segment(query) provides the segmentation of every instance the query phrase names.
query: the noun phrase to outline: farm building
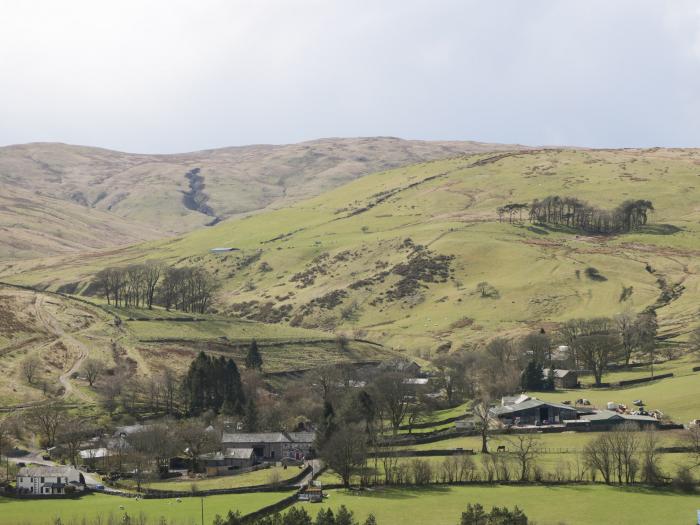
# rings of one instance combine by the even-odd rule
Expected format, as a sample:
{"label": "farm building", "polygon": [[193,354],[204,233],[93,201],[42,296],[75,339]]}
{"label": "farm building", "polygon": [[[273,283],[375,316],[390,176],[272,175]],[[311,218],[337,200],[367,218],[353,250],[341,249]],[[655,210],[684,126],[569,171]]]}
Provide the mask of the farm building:
{"label": "farm building", "polygon": [[222,452],[215,452],[202,455],[201,459],[206,471],[207,475],[214,476],[228,474],[232,471],[253,467],[255,460],[255,454],[253,448],[229,448]]}
{"label": "farm building", "polygon": [[538,425],[557,424],[562,423],[566,420],[574,420],[578,419],[578,411],[574,408],[568,405],[545,401],[524,395],[516,397],[503,397],[501,405],[490,409],[489,414],[494,418],[508,425]]}
{"label": "farm building", "polygon": [[476,421],[472,418],[466,418],[455,421],[455,426],[456,430],[461,431],[472,431],[476,429]]}
{"label": "farm building", "polygon": [[85,480],[82,474],[74,468],[65,466],[58,467],[44,466],[39,466],[35,467],[23,467],[17,472],[16,485],[18,493],[22,494],[45,495],[43,496],[59,495],[84,490]]}
{"label": "farm building", "polygon": [[612,410],[595,410],[588,414],[581,415],[581,420],[589,422],[591,427],[602,429],[609,428],[626,423],[633,423],[642,426],[658,426],[660,421],[651,416],[617,412]]}
{"label": "farm building", "polygon": [[[578,387],[578,373],[572,370],[558,369],[553,369],[554,388],[565,389],[570,389]],[[543,371],[543,378],[547,379],[550,373],[550,369],[545,368]]]}
{"label": "farm building", "polygon": [[396,358],[382,362],[378,367],[379,370],[384,371],[393,371],[405,373],[412,377],[420,377],[422,369],[420,365],[413,361],[400,358]]}
{"label": "farm building", "polygon": [[312,454],[315,437],[315,432],[272,432],[268,433],[228,433],[223,435],[221,445],[225,448],[252,448],[256,459],[273,460],[279,460],[290,458],[299,460],[308,457]]}

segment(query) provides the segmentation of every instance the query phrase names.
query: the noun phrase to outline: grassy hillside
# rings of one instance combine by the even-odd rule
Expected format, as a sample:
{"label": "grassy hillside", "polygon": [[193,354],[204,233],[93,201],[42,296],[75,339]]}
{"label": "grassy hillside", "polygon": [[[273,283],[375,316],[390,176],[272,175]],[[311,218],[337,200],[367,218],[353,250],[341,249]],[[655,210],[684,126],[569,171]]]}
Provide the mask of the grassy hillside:
{"label": "grassy hillside", "polygon": [[[351,341],[346,348],[340,348],[335,339],[320,331],[247,321],[238,321],[210,315],[188,317],[158,309],[151,311],[116,311],[100,304],[83,302],[67,297],[4,286],[0,286],[0,375],[0,407],[27,405],[60,398],[68,402],[78,402],[85,407],[93,405],[101,399],[99,387],[91,389],[80,371],[82,363],[89,358],[98,358],[112,371],[119,367],[127,367],[133,377],[148,378],[167,367],[182,374],[199,351],[233,358],[242,369],[250,340],[257,339],[264,362],[263,373],[292,372],[331,362],[363,362],[383,359],[390,353],[376,345]],[[31,384],[22,371],[22,362],[29,357],[38,358],[39,366]]]}
{"label": "grassy hillside", "polygon": [[[697,203],[700,151],[658,150],[545,151],[475,155],[421,164],[370,175],[317,197],[289,207],[223,223],[178,238],[77,258],[66,257],[0,268],[3,279],[55,288],[67,283],[85,284],[97,269],[147,259],[206,266],[219,277],[223,286],[217,304],[218,312],[238,317],[329,331],[346,330],[427,356],[440,347],[543,327],[571,318],[609,315],[656,306],[663,336],[681,342],[697,323],[699,230],[700,210]],[[509,202],[525,202],[552,194],[575,196],[608,209],[629,198],[651,198],[656,209],[649,225],[637,233],[602,238],[497,220],[495,208]],[[497,288],[499,297],[482,298],[475,288],[483,280]],[[224,255],[209,254],[210,247],[233,246],[242,251]],[[595,267],[605,280],[586,277],[588,267]],[[632,287],[632,295],[622,300],[622,287]]]}
{"label": "grassy hillside", "polygon": [[0,261],[116,246],[193,230],[227,217],[285,205],[316,195],[364,175],[384,169],[471,152],[512,149],[512,146],[464,142],[423,142],[381,138],[327,139],[283,146],[259,145],[172,155],[138,155],[87,147],[50,143],[27,144],[0,148]]}
{"label": "grassy hillside", "polygon": [[104,211],[83,206],[47,195],[41,195],[21,189],[2,187],[0,194],[0,259],[9,261],[34,257],[44,257],[51,254],[69,253],[129,244],[139,241],[162,238],[163,234],[154,229]]}

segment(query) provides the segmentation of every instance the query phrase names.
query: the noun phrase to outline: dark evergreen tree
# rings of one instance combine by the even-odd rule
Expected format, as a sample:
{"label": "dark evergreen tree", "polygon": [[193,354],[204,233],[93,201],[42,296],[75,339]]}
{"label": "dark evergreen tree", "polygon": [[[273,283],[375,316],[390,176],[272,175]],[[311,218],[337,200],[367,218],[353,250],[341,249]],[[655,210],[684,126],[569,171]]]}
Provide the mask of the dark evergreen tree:
{"label": "dark evergreen tree", "polygon": [[192,416],[198,416],[209,410],[218,413],[223,409],[229,414],[240,413],[242,407],[245,400],[238,369],[232,360],[227,361],[222,357],[215,359],[208,356],[203,352],[201,352],[190,365],[183,384],[183,389],[187,403],[187,413]]}
{"label": "dark evergreen tree", "polygon": [[539,364],[534,359],[528,362],[527,366],[523,372],[521,380],[521,385],[524,391],[539,391],[543,389],[543,366]]}
{"label": "dark evergreen tree", "polygon": [[490,513],[486,513],[481,505],[477,503],[476,505],[468,504],[466,511],[462,513],[460,525],[528,525],[528,519],[524,513],[516,506],[512,511],[505,507],[493,507]]}
{"label": "dark evergreen tree", "polygon": [[292,507],[284,516],[282,523],[282,525],[312,525],[312,519],[304,508]]}
{"label": "dark evergreen tree", "polygon": [[260,354],[258,347],[257,341],[253,340],[250,346],[246,358],[245,363],[246,369],[254,369],[259,370],[262,368],[263,362],[262,356]]}
{"label": "dark evergreen tree", "polygon": [[345,505],[341,505],[335,517],[335,525],[356,525],[356,521],[354,520],[354,516],[353,512],[348,510]]}
{"label": "dark evergreen tree", "polygon": [[207,403],[207,371],[209,368],[209,359],[204,352],[200,352],[190,366],[184,380],[183,389],[188,405],[188,413],[193,416],[198,416],[206,409]]}
{"label": "dark evergreen tree", "polygon": [[241,382],[239,371],[234,361],[230,358],[225,365],[223,402],[222,411],[228,415],[238,414],[242,413],[245,402],[245,397]]}
{"label": "dark evergreen tree", "polygon": [[259,417],[256,403],[252,396],[253,395],[249,396],[245,407],[243,424],[247,432],[254,432],[258,430],[259,422]]}
{"label": "dark evergreen tree", "polygon": [[542,390],[547,391],[555,391],[554,372],[554,368],[550,367],[547,374],[546,378],[544,378],[542,386]]}
{"label": "dark evergreen tree", "polygon": [[324,404],[322,417],[320,422],[316,440],[316,449],[321,450],[327,441],[335,431],[338,428],[335,420],[335,411],[331,401],[325,401]]}
{"label": "dark evergreen tree", "polygon": [[334,514],[331,508],[325,510],[321,509],[318,513],[314,525],[335,525],[336,523]]}

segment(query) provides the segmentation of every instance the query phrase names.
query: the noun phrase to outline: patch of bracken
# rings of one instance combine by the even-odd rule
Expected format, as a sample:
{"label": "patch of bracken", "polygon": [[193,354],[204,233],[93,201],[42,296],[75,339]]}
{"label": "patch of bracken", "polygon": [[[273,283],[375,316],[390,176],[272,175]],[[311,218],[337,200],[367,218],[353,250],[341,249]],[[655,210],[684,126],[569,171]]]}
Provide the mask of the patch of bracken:
{"label": "patch of bracken", "polygon": [[271,323],[279,323],[286,319],[292,311],[292,305],[282,305],[277,308],[274,302],[262,302],[253,300],[240,303],[235,303],[231,305],[231,310],[236,313],[239,317],[260,322]]}
{"label": "patch of bracken", "polygon": [[354,290],[362,288],[369,288],[374,285],[378,283],[384,282],[385,278],[391,273],[388,271],[383,271],[373,276],[353,282],[348,287]]}
{"label": "patch of bracken", "polygon": [[346,290],[338,289],[327,293],[310,301],[301,307],[301,312],[305,315],[312,311],[315,308],[327,310],[331,310],[340,305],[345,297],[349,296]]}
{"label": "patch of bracken", "polygon": [[413,253],[406,262],[395,265],[391,272],[402,277],[386,294],[387,299],[391,301],[399,300],[416,294],[423,288],[428,288],[424,283],[436,283],[445,282],[450,276],[451,270],[450,266],[454,256],[435,254],[426,249],[422,249]]}

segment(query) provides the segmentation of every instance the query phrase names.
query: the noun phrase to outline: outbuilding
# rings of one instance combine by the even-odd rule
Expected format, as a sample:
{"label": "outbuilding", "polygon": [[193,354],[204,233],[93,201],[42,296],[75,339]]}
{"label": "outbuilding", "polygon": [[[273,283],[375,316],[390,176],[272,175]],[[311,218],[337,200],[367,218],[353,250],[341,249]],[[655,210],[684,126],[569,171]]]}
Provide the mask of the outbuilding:
{"label": "outbuilding", "polygon": [[[554,369],[552,371],[555,388],[562,389],[570,389],[578,387],[578,375],[576,371],[563,369]],[[543,378],[548,379],[550,375],[550,369],[546,368],[543,371]]]}
{"label": "outbuilding", "polygon": [[202,463],[208,476],[214,476],[230,474],[234,471],[249,468],[253,466],[255,462],[255,456],[253,448],[229,448],[222,452],[215,452],[202,455],[201,458]]}

